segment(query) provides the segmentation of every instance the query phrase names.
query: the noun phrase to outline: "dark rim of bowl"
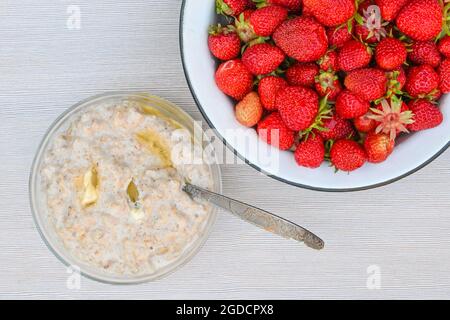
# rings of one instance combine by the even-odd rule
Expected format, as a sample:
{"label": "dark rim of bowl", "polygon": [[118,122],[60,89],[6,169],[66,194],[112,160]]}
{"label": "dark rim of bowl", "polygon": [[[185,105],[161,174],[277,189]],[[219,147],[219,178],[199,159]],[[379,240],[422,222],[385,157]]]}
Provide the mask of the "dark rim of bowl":
{"label": "dark rim of bowl", "polygon": [[183,40],[184,14],[186,0],[182,0],[179,25],[179,44],[183,69],[188,86],[197,106],[205,120],[212,129],[215,129],[215,131],[218,136],[227,147],[243,161],[258,171],[272,178],[287,184],[301,188],[315,191],[328,192],[348,192],[363,191],[373,189],[391,184],[411,175],[422,169],[434,161],[450,147],[450,139],[447,144],[428,160],[417,167],[406,173],[381,183],[355,188],[345,188],[339,189],[314,187],[312,186],[300,184],[271,174],[261,169],[261,168],[244,157],[231,146],[227,142],[213,125],[199,101],[197,96],[193,88],[187,69],[185,60]]}

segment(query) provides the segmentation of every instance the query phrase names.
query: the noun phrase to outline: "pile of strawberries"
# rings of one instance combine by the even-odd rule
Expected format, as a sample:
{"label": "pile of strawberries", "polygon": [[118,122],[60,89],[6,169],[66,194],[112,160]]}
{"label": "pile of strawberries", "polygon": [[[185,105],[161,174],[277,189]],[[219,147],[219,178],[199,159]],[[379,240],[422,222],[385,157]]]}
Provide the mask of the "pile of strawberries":
{"label": "pile of strawberries", "polygon": [[350,172],[363,166],[366,162],[377,163],[385,161],[394,150],[396,138],[402,134],[433,128],[441,124],[444,118],[437,104],[442,94],[450,92],[450,56],[449,17],[450,5],[439,0],[216,0],[217,12],[226,18],[220,18],[226,23],[210,27],[208,41],[211,52],[220,62],[215,77],[219,89],[237,101],[235,109],[236,118],[242,125],[255,128],[260,138],[282,150],[292,150],[299,166],[316,168],[328,160],[338,170]]}

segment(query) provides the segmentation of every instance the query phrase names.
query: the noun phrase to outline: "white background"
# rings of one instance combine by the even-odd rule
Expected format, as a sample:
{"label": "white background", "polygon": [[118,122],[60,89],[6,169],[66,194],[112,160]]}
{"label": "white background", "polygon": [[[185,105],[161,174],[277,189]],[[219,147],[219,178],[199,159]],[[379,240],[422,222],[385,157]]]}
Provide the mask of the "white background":
{"label": "white background", "polygon": [[[450,298],[450,151],[421,171],[399,182],[379,189],[350,194],[322,193],[298,189],[261,175],[249,167],[241,165],[223,167],[224,193],[293,220],[311,229],[326,240],[326,249],[321,252],[312,251],[296,243],[280,239],[257,229],[225,213],[221,214],[210,238],[203,250],[183,269],[163,280],[136,286],[115,286],[102,284],[83,278],[80,290],[69,290],[66,286],[67,274],[64,266],[46,247],[34,226],[28,202],[28,177],[32,159],[38,144],[47,128],[58,115],[71,105],[94,94],[116,90],[144,90],[168,99],[181,106],[197,119],[201,119],[187,86],[180,61],[178,41],[179,0],[97,0],[93,1],[31,0],[2,0],[0,4],[0,298],[135,298],[139,299],[186,298]],[[381,271],[381,290],[370,290],[366,287],[367,267],[377,265]],[[78,5],[82,13],[80,30],[71,30],[66,27],[69,5]]]}

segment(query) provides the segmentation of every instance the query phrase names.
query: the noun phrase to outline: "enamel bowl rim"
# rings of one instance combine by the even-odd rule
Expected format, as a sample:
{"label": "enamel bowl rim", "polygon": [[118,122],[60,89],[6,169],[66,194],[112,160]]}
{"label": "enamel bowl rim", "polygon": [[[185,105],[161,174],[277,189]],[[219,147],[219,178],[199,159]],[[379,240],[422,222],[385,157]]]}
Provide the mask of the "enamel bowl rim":
{"label": "enamel bowl rim", "polygon": [[340,188],[336,188],[318,187],[291,181],[265,171],[258,165],[250,161],[229,144],[220,132],[215,127],[201,103],[194,89],[190,75],[187,67],[188,63],[185,56],[184,39],[185,15],[185,8],[188,0],[182,0],[179,25],[179,41],[181,60],[186,80],[190,91],[200,112],[209,126],[213,129],[215,129],[215,133],[230,150],[234,153],[242,160],[258,171],[272,178],[287,184],[298,187],[315,191],[328,192],[348,192],[363,191],[381,187],[391,184],[411,175],[422,169],[434,161],[450,147],[450,140],[432,156],[428,160],[421,163],[411,170],[407,172],[386,180],[380,183],[375,183],[360,187]]}

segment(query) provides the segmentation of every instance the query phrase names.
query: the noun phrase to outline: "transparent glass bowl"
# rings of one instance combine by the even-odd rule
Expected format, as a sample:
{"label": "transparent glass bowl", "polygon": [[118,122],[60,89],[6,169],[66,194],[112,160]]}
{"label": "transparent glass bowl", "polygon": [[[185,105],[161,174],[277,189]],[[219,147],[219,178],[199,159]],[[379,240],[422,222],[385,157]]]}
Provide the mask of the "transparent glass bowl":
{"label": "transparent glass bowl", "polygon": [[[82,101],[65,111],[50,127],[39,146],[37,153],[33,161],[29,183],[30,201],[33,216],[37,227],[44,241],[51,251],[66,265],[78,267],[83,275],[98,281],[117,284],[128,284],[148,282],[161,278],[173,272],[191,260],[206,241],[211,231],[217,215],[217,209],[213,207],[202,233],[196,241],[175,261],[154,273],[145,275],[133,276],[118,276],[107,273],[99,269],[86,264],[73,257],[64,247],[48,221],[46,207],[43,202],[44,198],[41,193],[40,186],[40,169],[43,156],[51,144],[53,138],[68,128],[73,118],[90,106],[101,103],[116,102],[125,100],[138,102],[149,106],[158,111],[164,116],[174,120],[189,130],[192,135],[196,134],[196,141],[205,141],[200,135],[205,134],[199,124],[180,108],[161,98],[144,93],[113,92],[95,96]],[[213,179],[213,191],[220,193],[222,186],[220,168],[217,161],[209,166]]]}

